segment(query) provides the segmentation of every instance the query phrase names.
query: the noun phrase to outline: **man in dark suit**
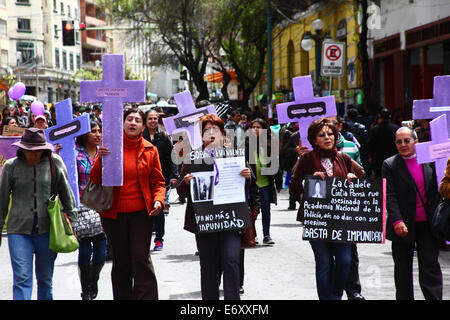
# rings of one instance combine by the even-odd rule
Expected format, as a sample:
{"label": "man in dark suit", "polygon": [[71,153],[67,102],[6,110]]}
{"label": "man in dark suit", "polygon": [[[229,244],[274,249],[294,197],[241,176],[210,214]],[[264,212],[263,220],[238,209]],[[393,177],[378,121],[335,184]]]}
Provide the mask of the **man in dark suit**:
{"label": "man in dark suit", "polygon": [[382,164],[384,160],[396,154],[397,152],[396,147],[394,143],[395,137],[396,132],[400,127],[390,121],[390,112],[387,108],[383,108],[380,112],[380,116],[382,120],[382,122],[373,127],[369,132],[368,144],[369,150],[370,159],[373,170],[376,177],[380,177]]}
{"label": "man in dark suit", "polygon": [[432,215],[439,201],[439,195],[434,170],[431,164],[418,164],[416,159],[415,144],[418,140],[414,130],[402,126],[395,134],[395,142],[398,153],[384,161],[382,167],[382,177],[387,179],[387,208],[388,216],[386,226],[386,238],[392,241],[392,254],[394,262],[394,274],[396,290],[396,298],[399,300],[414,299],[413,280],[413,267],[414,247],[417,251],[419,266],[419,282],[425,299],[442,299],[442,273],[438,259],[439,253],[439,242],[432,234],[429,223],[432,219]]}

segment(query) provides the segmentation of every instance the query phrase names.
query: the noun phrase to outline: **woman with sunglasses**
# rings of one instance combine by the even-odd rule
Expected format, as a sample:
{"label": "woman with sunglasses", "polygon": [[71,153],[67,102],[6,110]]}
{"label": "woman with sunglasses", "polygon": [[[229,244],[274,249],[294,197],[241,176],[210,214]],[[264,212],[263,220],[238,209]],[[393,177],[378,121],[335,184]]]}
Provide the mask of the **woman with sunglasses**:
{"label": "woman with sunglasses", "polygon": [[[306,175],[312,175],[317,176],[323,179],[326,177],[345,177],[348,179],[356,178],[352,170],[351,158],[344,153],[339,154],[336,147],[338,132],[337,128],[325,118],[321,118],[314,121],[309,125],[307,138],[313,149],[312,151],[302,154],[294,167],[293,175],[290,184],[290,193],[297,198],[303,193],[303,181]],[[343,292],[345,287],[350,269],[351,255],[351,248],[350,244],[344,243],[337,243],[324,241],[310,240],[310,244],[314,253],[316,264],[316,283],[318,295],[320,300],[338,300],[342,299]],[[303,200],[301,203],[297,217],[297,221],[303,221]]]}

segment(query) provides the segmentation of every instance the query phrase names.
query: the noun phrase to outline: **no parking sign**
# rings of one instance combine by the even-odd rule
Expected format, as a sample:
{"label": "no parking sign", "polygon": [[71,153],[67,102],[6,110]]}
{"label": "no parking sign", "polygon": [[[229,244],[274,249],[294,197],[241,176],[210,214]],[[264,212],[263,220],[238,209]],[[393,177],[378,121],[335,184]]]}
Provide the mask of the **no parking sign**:
{"label": "no parking sign", "polygon": [[345,43],[341,42],[328,41],[324,41],[322,45],[321,74],[323,76],[328,76],[341,77],[343,74],[344,61],[345,49]]}

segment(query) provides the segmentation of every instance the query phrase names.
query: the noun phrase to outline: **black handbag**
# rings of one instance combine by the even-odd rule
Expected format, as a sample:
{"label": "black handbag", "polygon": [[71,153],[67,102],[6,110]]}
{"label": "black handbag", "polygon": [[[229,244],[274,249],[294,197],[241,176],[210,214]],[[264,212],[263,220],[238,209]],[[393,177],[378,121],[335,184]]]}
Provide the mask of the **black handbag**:
{"label": "black handbag", "polygon": [[436,237],[442,240],[450,240],[450,199],[442,199],[438,205],[434,213],[431,223],[431,227]]}

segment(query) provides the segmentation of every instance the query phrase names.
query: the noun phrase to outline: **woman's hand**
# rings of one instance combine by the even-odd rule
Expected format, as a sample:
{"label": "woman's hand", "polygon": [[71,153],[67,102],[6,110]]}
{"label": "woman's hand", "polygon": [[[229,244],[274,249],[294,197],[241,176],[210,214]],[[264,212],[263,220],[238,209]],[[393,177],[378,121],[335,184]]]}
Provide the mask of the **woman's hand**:
{"label": "woman's hand", "polygon": [[183,179],[184,183],[188,185],[189,185],[191,179],[195,178],[194,177],[192,174],[188,173],[188,175],[187,173]]}
{"label": "woman's hand", "polygon": [[249,168],[245,168],[241,170],[240,175],[241,176],[247,179],[250,179],[251,177],[251,172]]}
{"label": "woman's hand", "polygon": [[99,146],[97,153],[99,157],[100,158],[101,158],[106,155],[109,155],[110,153],[109,149],[103,146]]}
{"label": "woman's hand", "polygon": [[150,216],[155,216],[159,214],[159,213],[162,209],[162,205],[160,201],[156,201],[154,205],[154,209],[150,212]]}
{"label": "woman's hand", "polygon": [[348,173],[347,175],[347,179],[349,183],[351,180],[351,179],[356,178],[358,177],[356,175],[352,173]]}
{"label": "woman's hand", "polygon": [[319,176],[323,181],[325,177],[325,174],[326,173],[317,171],[312,175],[317,176]]}
{"label": "woman's hand", "polygon": [[394,226],[394,230],[397,236],[402,237],[402,238],[407,236],[408,232],[408,230],[404,222],[399,222]]}

